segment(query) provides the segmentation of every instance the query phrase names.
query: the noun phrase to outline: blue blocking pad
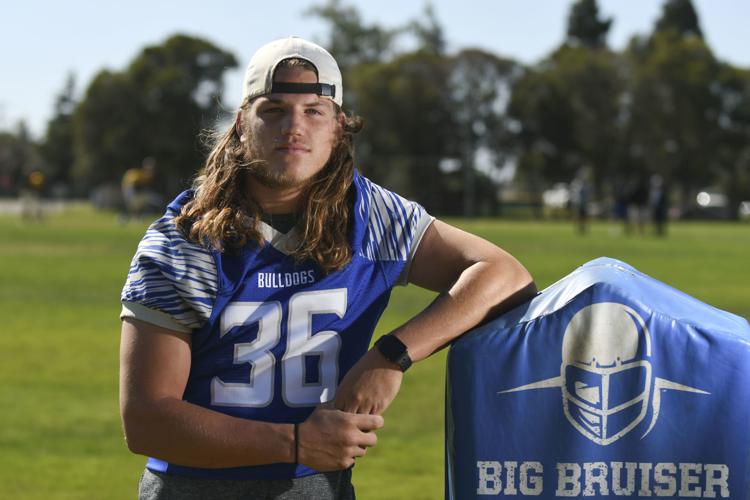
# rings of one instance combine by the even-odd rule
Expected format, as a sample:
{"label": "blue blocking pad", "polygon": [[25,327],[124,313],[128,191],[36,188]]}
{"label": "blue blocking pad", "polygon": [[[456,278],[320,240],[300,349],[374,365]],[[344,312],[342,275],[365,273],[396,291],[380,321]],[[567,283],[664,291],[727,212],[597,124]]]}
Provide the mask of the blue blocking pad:
{"label": "blue blocking pad", "polygon": [[446,499],[533,496],[544,498],[571,497],[613,498],[617,497],[744,498],[750,490],[750,328],[745,319],[703,303],[616,260],[603,257],[587,263],[519,307],[461,337],[452,346],[448,355],[446,413]]}

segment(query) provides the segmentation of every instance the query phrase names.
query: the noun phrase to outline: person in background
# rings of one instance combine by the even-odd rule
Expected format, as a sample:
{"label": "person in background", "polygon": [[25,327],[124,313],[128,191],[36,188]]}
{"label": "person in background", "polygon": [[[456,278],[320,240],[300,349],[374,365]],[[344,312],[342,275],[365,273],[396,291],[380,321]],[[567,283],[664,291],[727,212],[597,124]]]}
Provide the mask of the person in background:
{"label": "person in background", "polygon": [[149,199],[151,195],[151,188],[154,181],[156,162],[153,157],[146,157],[142,162],[141,166],[128,169],[123,176],[121,183],[121,189],[124,208],[124,211],[121,217],[121,222],[126,222],[131,219],[139,219],[142,217],[149,205]]}
{"label": "person in background", "polygon": [[590,169],[586,167],[582,167],[578,171],[570,186],[572,210],[577,229],[579,234],[583,235],[587,233],[588,229],[589,208],[591,196]]}
{"label": "person in background", "polygon": [[635,181],[630,192],[628,218],[629,221],[627,234],[632,234],[634,224],[638,233],[642,235],[645,233],[645,228],[648,215],[649,187],[647,176],[641,175]]}
{"label": "person in background", "polygon": [[662,177],[657,174],[650,176],[649,189],[649,208],[654,226],[655,234],[660,237],[666,236],[666,227],[669,207],[668,198],[668,191]]}
{"label": "person in background", "polygon": [[44,173],[38,169],[32,169],[25,177],[25,181],[20,193],[20,209],[22,221],[41,221],[43,218],[43,210],[41,200],[42,193],[44,188],[46,179]]}

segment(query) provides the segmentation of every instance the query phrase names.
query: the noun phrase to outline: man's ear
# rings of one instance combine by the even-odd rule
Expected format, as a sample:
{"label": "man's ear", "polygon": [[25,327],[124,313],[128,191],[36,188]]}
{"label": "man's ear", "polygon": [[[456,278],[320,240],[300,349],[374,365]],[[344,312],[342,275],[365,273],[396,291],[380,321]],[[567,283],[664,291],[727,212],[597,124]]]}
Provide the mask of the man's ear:
{"label": "man's ear", "polygon": [[242,130],[241,119],[241,111],[240,109],[237,113],[234,126],[235,127],[235,131],[238,136],[239,137],[241,142],[245,142],[246,139],[244,135]]}

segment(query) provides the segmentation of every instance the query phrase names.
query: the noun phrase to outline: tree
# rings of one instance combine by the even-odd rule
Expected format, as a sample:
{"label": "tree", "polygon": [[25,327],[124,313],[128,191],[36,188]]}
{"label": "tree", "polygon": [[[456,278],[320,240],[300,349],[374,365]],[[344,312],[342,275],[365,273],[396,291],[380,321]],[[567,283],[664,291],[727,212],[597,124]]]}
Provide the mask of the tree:
{"label": "tree", "polygon": [[431,211],[441,212],[452,201],[445,196],[443,181],[439,167],[442,158],[457,156],[451,148],[455,127],[452,111],[446,96],[451,95],[448,88],[449,64],[445,58],[423,51],[400,55],[388,63],[374,63],[358,66],[356,71],[351,72],[348,86],[359,96],[354,110],[365,118],[365,128],[358,141],[358,163],[372,179],[424,204]]}
{"label": "tree", "polygon": [[394,54],[394,40],[405,28],[385,29],[375,24],[371,25],[364,24],[358,11],[355,7],[345,5],[339,0],[329,0],[326,4],[308,9],[307,14],[318,17],[329,24],[329,34],[328,39],[324,44],[335,58],[343,74],[356,65],[373,63],[383,61]]}
{"label": "tree", "polygon": [[109,181],[118,181],[125,169],[139,164],[148,155],[157,160],[157,177],[163,190],[174,192],[180,189],[203,161],[203,152],[198,140],[201,131],[212,127],[217,119],[222,118],[221,97],[223,72],[238,65],[234,56],[205,40],[176,34],[160,45],[145,48],[123,72],[102,71],[90,84],[74,118],[76,161],[74,172],[77,180],[90,186]]}
{"label": "tree", "polygon": [[170,191],[177,191],[203,162],[204,155],[198,137],[202,130],[213,128],[215,122],[223,117],[221,98],[223,90],[223,73],[238,64],[233,55],[204,40],[183,35],[177,35],[170,38],[162,45],[146,48],[131,64],[127,72],[132,83],[139,89],[145,120],[142,128],[147,149],[145,156],[153,156],[157,161],[157,168],[162,174]]}
{"label": "tree", "polygon": [[147,139],[143,131],[146,116],[139,91],[125,73],[102,71],[90,83],[74,115],[74,144],[75,160],[72,172],[74,182],[78,190],[87,190],[106,182],[117,183],[126,169],[140,162],[148,150]]}
{"label": "tree", "polygon": [[592,48],[601,48],[606,46],[606,38],[612,23],[612,18],[606,19],[600,18],[599,9],[596,0],[578,0],[572,7],[568,16],[567,37],[567,41],[570,45]]}
{"label": "tree", "polygon": [[428,52],[438,55],[444,54],[446,46],[444,31],[438,20],[433,5],[427,2],[422,17],[411,22],[409,26],[410,30],[416,38],[419,48]]}
{"label": "tree", "polygon": [[713,152],[718,144],[718,121],[721,104],[719,96],[714,89],[720,66],[703,39],[694,36],[682,37],[674,31],[653,34],[646,49],[637,46],[634,56],[630,57],[632,75],[628,123],[626,133],[629,149],[623,160],[623,169],[632,164],[639,165],[646,173],[658,173],[670,183],[679,187],[684,203],[690,198],[694,190],[711,183],[715,173]]}
{"label": "tree", "polygon": [[42,163],[37,144],[32,142],[26,124],[22,121],[18,123],[16,132],[0,132],[0,195],[9,196],[16,196],[25,185],[27,176],[32,170],[40,169]]}
{"label": "tree", "polygon": [[655,26],[655,33],[662,33],[671,31],[677,34],[681,37],[688,36],[695,36],[702,38],[702,31],[699,24],[698,16],[691,0],[667,0],[663,6],[662,13]]}
{"label": "tree", "polygon": [[719,136],[718,147],[713,151],[717,173],[717,184],[728,196],[732,216],[736,217],[739,202],[750,200],[750,70],[735,68],[727,64],[723,64],[719,73],[717,84],[714,88],[721,100],[720,113],[718,120]]}
{"label": "tree", "polygon": [[564,45],[551,56],[536,67],[528,69],[514,86],[509,108],[509,115],[517,121],[516,139],[519,150],[519,175],[526,180],[531,189],[541,190],[540,183],[569,182],[581,167],[587,166],[592,168],[595,186],[601,186],[604,180],[609,178],[614,170],[622,124],[622,98],[624,91],[619,61],[611,51]]}
{"label": "tree", "polygon": [[620,57],[606,48],[606,38],[613,21],[601,17],[596,0],[577,0],[569,12],[566,41],[540,64],[527,70],[514,86],[509,107],[509,114],[516,123],[515,143],[518,151],[517,176],[526,183],[528,191],[539,196],[546,185],[562,182],[570,182],[581,168],[585,167],[591,171],[595,187],[600,191],[615,169],[622,125],[624,85]]}
{"label": "tree", "polygon": [[[454,144],[450,149],[457,152],[462,172],[462,192],[456,193],[455,198],[463,197],[462,215],[473,216],[481,204],[489,208],[485,213],[494,215],[496,209],[497,187],[490,174],[496,173],[513,155],[511,126],[506,113],[513,85],[523,72],[519,63],[509,59],[504,59],[485,51],[467,48],[450,58],[450,77],[449,81],[450,101],[455,129],[451,136]],[[477,172],[477,156],[481,151],[491,158],[493,164],[488,172]],[[484,182],[477,182],[477,177],[484,177]]]}
{"label": "tree", "polygon": [[56,98],[53,116],[47,125],[45,136],[40,146],[40,151],[49,171],[49,183],[69,184],[72,167],[74,163],[73,124],[73,118],[77,102],[75,96],[75,78],[73,74],[69,74],[67,78],[63,89]]}

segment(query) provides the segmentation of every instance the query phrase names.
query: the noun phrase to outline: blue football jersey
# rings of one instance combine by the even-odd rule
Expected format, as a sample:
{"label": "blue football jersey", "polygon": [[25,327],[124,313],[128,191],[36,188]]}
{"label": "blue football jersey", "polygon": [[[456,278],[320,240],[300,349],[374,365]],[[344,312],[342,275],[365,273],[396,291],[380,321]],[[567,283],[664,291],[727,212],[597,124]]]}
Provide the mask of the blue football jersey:
{"label": "blue football jersey", "polygon": [[[334,399],[337,385],[368,348],[374,330],[395,285],[405,284],[409,265],[424,232],[433,219],[420,206],[374,184],[355,172],[352,188],[355,193],[349,238],[353,253],[352,261],[341,270],[325,275],[314,262],[297,263],[287,250],[295,247],[296,228],[283,235],[264,223],[260,223],[265,245],[251,244],[236,252],[218,252],[187,242],[172,221],[193,194],[187,190],[169,205],[166,214],[148,229],[133,259],[122,295],[123,317],[133,317],[174,330],[192,333],[192,364],[183,400],[236,417],[287,424],[304,421],[319,403]],[[148,467],[155,471],[209,478],[242,479],[281,479],[308,475],[317,472],[302,465],[281,464],[225,469],[205,469],[186,467],[149,457]]]}

